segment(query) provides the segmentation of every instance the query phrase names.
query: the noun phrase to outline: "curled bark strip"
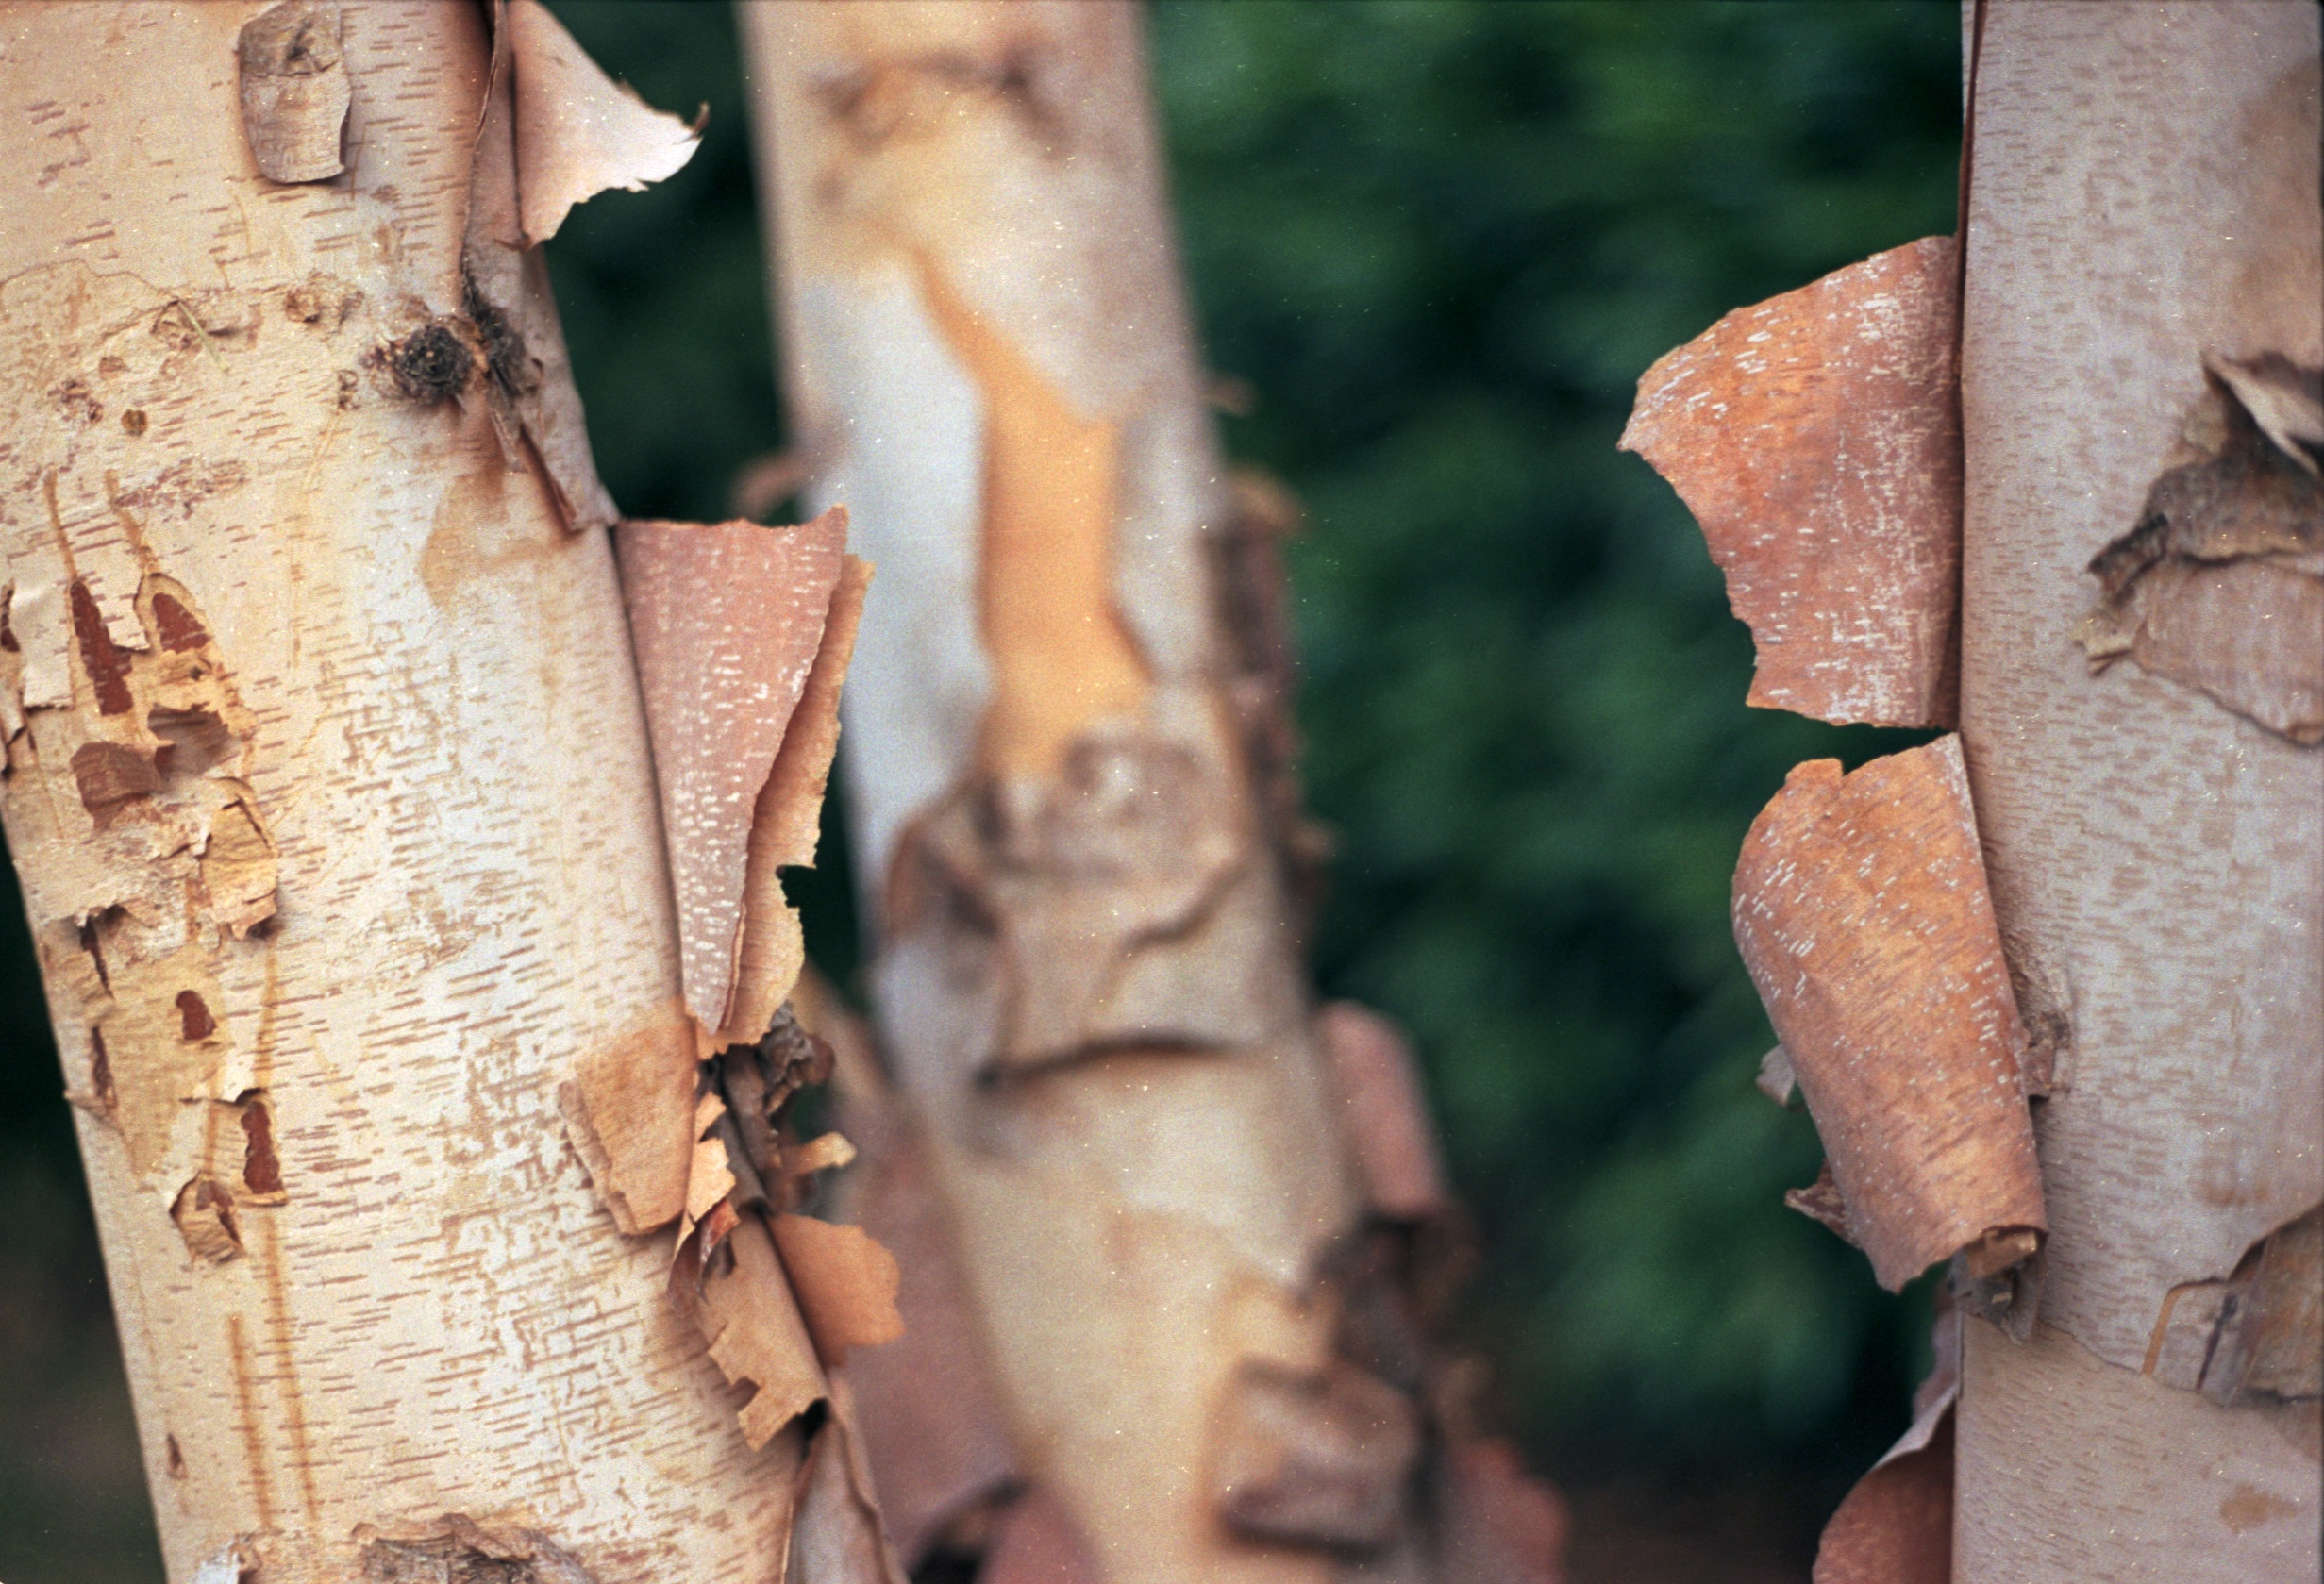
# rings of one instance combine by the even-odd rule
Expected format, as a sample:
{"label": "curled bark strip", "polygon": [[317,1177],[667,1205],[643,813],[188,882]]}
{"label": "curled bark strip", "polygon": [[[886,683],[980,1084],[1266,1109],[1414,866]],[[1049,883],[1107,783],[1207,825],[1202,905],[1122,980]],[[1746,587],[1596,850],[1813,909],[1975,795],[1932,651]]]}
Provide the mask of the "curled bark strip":
{"label": "curled bark strip", "polygon": [[[726,1028],[735,999],[739,964],[754,951],[745,904],[753,823],[792,718],[816,660],[843,567],[846,512],[835,508],[806,525],[779,530],[740,522],[716,526],[627,521],[618,531],[617,545],[654,757],[679,919],[686,1005],[707,1034]],[[789,821],[794,811],[780,806],[769,812]]]}
{"label": "curled bark strip", "polygon": [[510,0],[504,20],[513,74],[519,213],[524,245],[536,245],[553,236],[571,208],[610,188],[634,192],[674,175],[690,160],[700,142],[700,122],[690,127],[676,116],[647,107],[631,90],[611,81],[539,0]]}
{"label": "curled bark strip", "polygon": [[718,1042],[730,1045],[757,1041],[793,990],[805,965],[805,945],[797,916],[783,894],[780,870],[814,863],[822,807],[840,730],[839,705],[871,575],[869,564],[848,555],[843,560],[818,647],[777,757],[753,809],[744,888],[744,926],[737,959],[735,991]]}
{"label": "curled bark strip", "polygon": [[342,53],[340,8],[332,0],[287,0],[245,23],[238,41],[240,103],[244,131],[259,170],[270,180],[284,183],[317,181],[335,176],[345,168],[341,156],[342,136],[353,95]]}
{"label": "curled bark strip", "polygon": [[886,1536],[843,1385],[834,1381],[830,1416],[815,1430],[799,1477],[787,1580],[801,1584],[906,1584],[905,1575]]}
{"label": "curled bark strip", "polygon": [[1812,1584],[1950,1584],[1954,1464],[1954,1410],[1960,1389],[1960,1314],[1941,1307],[1934,1328],[1935,1356],[1931,1374],[1914,1395],[1914,1418],[1908,1429],[1855,1486],[1825,1526],[1814,1569]]}
{"label": "curled bark strip", "polygon": [[1450,1209],[1450,1204],[1413,1051],[1402,1031],[1385,1017],[1353,1003],[1336,1002],[1320,1008],[1316,1022],[1337,1085],[1345,1118],[1372,1213],[1393,1221],[1424,1222]]}
{"label": "curled bark strip", "polygon": [[657,126],[676,122],[646,109],[608,81],[549,14],[531,0],[493,0],[485,12],[493,21],[493,55],[474,147],[461,266],[462,305],[489,375],[482,392],[508,467],[514,472],[538,464],[568,530],[610,526],[619,514],[597,475],[538,242],[547,233],[531,230],[527,219],[552,229],[570,206],[610,185],[632,186],[668,175],[685,160],[673,150],[658,156]]}
{"label": "curled bark strip", "polygon": [[1917,1447],[1893,1449],[1851,1491],[1824,1529],[1813,1573],[1813,1584],[1950,1584],[1954,1436],[1949,1400]]}
{"label": "curled bark strip", "polygon": [[729,1382],[754,1388],[737,1416],[748,1445],[755,1451],[826,1394],[826,1383],[810,1336],[788,1284],[765,1223],[755,1214],[742,1216],[703,1276],[699,1292],[692,1296],[695,1316],[710,1345],[711,1357]]}
{"label": "curled bark strip", "polygon": [[2090,561],[2102,596],[2075,632],[2098,673],[2126,654],[2144,670],[2198,689],[2227,708],[2303,746],[2324,742],[2324,483],[2319,483],[2317,455],[2324,446],[2324,375],[2272,353],[2249,361],[2206,358],[2207,392],[2186,419],[2179,448],[2148,492],[2137,524]]}
{"label": "curled bark strip", "polygon": [[1669,480],[1695,515],[1726,578],[1731,608],[1751,627],[1759,659],[1747,702],[1831,721],[1914,726],[1952,725],[1956,716],[1962,473],[1956,383],[1957,258],[1953,239],[1934,236],[1875,256],[1803,288],[1728,315],[1698,338],[1660,358],[1640,380],[1637,403],[1621,441]]}
{"label": "curled bark strip", "polygon": [[1958,739],[1950,738],[1870,762],[1844,778],[1837,760],[1813,760],[1797,768],[1747,834],[1735,874],[1734,934],[1822,1136],[1849,1227],[1893,1292],[1931,1264],[1966,1248],[1981,1276],[2031,1249],[2047,1222],[2019,1063],[2024,1042],[1989,895]]}

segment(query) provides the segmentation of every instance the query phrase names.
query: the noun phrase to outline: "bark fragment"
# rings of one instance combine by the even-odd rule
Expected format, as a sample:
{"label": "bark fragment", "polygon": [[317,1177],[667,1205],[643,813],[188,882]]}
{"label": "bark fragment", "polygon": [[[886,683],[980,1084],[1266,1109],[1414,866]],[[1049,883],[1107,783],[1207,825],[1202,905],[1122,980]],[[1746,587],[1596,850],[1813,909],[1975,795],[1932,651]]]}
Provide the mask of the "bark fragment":
{"label": "bark fragment", "polygon": [[2253,1246],[2229,1279],[2185,1284],[2165,1295],[2141,1373],[2181,1390],[2197,1391],[2223,1407],[2251,1400],[2287,1402],[2324,1397],[2324,1209],[2316,1209],[2275,1231]]}
{"label": "bark fragment", "polygon": [[1827,1525],[1820,1541],[1811,1584],[1950,1584],[1954,1464],[1954,1412],[1960,1391],[1962,1316],[1941,1298],[1932,1334],[1934,1357],[1931,1373],[1914,1395],[1914,1418],[1907,1430],[1848,1493]]}
{"label": "bark fragment", "polygon": [[755,1450],[766,1444],[778,1431],[826,1395],[826,1382],[812,1344],[764,1222],[755,1214],[743,1216],[718,1249],[693,1302],[712,1359],[729,1382],[752,1389],[737,1416],[746,1442]]}
{"label": "bark fragment", "polygon": [[2126,654],[2147,671],[2198,689],[2226,707],[2304,746],[2324,741],[2324,483],[2319,483],[2317,455],[2324,446],[2324,375],[2273,352],[2249,361],[2205,358],[2207,391],[2184,424],[2180,446],[2147,495],[2136,525],[2090,561],[2102,598],[2075,632],[2098,673]]}
{"label": "bark fragment", "polygon": [[293,183],[326,180],[344,170],[340,145],[353,93],[342,52],[340,8],[334,0],[285,0],[245,23],[239,37],[240,99],[244,133],[260,174],[275,182]]}
{"label": "bark fragment", "polygon": [[851,1349],[873,1347],[893,1342],[904,1333],[904,1323],[895,1307],[900,1270],[895,1257],[860,1227],[834,1224],[805,1215],[782,1214],[772,1219],[772,1232],[819,1358],[828,1369],[845,1365]]}
{"label": "bark fragment", "polygon": [[1730,606],[1752,630],[1758,660],[1747,702],[1833,721],[1913,726],[1951,725],[1956,718],[1961,500],[1960,426],[1956,394],[1957,253],[1951,237],[1931,237],[1875,256],[1798,290],[1728,315],[1698,338],[1659,359],[1640,380],[1637,403],[1621,441],[1669,480],[1694,513],[1727,580]]}
{"label": "bark fragment", "polygon": [[905,1576],[885,1535],[844,1384],[834,1380],[830,1416],[815,1430],[801,1475],[786,1584],[905,1584]]}
{"label": "bark fragment", "polygon": [[560,1088],[560,1107],[572,1139],[602,1199],[624,1235],[641,1237],[684,1214],[694,1143],[687,1128],[695,1112],[699,1076],[697,1035],[682,1007],[673,1005],[580,1063],[576,1077]]}
{"label": "bark fragment", "polygon": [[699,143],[701,121],[690,127],[676,116],[648,108],[629,88],[611,81],[539,0],[509,0],[504,22],[514,81],[514,125],[522,243],[531,247],[552,237],[572,207],[611,188],[634,192],[674,175],[690,160]]}
{"label": "bark fragment", "polygon": [[1981,1275],[2030,1251],[2046,1220],[2020,1069],[2024,1042],[1993,911],[1956,737],[1872,761],[1844,778],[1837,760],[1813,760],[1797,768],[1747,834],[1735,875],[1735,937],[1820,1130],[1849,1229],[1892,1292],[1933,1262],[1967,1247]]}

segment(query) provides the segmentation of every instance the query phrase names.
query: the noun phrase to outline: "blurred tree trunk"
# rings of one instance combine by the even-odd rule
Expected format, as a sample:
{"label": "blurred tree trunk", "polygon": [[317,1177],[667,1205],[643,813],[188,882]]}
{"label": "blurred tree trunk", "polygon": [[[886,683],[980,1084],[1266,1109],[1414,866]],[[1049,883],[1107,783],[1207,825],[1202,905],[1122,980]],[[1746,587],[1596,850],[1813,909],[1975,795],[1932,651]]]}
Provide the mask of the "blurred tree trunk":
{"label": "blurred tree trunk", "polygon": [[2027,1024],[2053,1075],[2037,1120],[2051,1236],[2041,1264],[2038,1324],[2021,1342],[1977,1320],[1967,1325],[1960,1412],[1955,1577],[1965,1581],[2316,1579],[2318,1574],[2319,1200],[2324,1189],[2324,760],[2316,745],[2324,657],[2324,509],[2316,490],[2324,275],[2319,274],[2318,10],[2305,0],[2225,0],[2092,7],[1995,0],[1976,14],[1962,372],[1966,466],[1962,721],[1985,856]]}
{"label": "blurred tree trunk", "polygon": [[[1232,502],[1212,435],[1174,257],[1137,11],[1123,4],[877,4],[743,6],[792,405],[821,499],[845,499],[880,589],[866,613],[844,733],[859,875],[879,948],[871,978],[881,1042],[961,1255],[963,1292],[1032,1493],[987,1547],[986,1578],[1034,1577],[1030,1554],[1077,1558],[1061,1576],[1144,1581],[1548,1576],[1555,1505],[1465,1437],[1457,1392],[1416,1329],[1413,1281],[1446,1210],[1406,1055],[1363,1013],[1320,1025],[1305,990],[1297,904],[1313,862],[1291,778],[1284,638],[1264,525]],[[967,1509],[906,1523],[908,1553],[960,1541],[978,1517]],[[1462,1538],[1525,1533],[1506,1556]],[[866,1410],[876,1468],[884,1435]]]}
{"label": "blurred tree trunk", "polygon": [[652,771],[613,562],[539,259],[477,236],[478,171],[511,155],[479,133],[492,63],[486,7],[435,3],[262,7],[34,4],[0,10],[0,539],[8,576],[0,648],[8,841],[21,872],[102,1234],[161,1538],[173,1578],[337,1584],[348,1578],[774,1579],[783,1571],[797,1444],[748,1451],[694,1326],[665,1302],[669,1247],[618,1233],[566,1139],[556,1091],[585,1059],[676,1038],[692,1070]]}

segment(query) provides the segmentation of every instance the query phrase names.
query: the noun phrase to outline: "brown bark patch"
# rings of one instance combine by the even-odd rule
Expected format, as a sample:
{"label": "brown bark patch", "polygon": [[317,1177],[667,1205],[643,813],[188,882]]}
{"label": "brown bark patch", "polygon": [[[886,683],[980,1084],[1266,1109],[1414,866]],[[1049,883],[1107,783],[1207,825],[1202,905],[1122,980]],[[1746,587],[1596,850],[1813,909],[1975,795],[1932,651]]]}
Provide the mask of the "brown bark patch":
{"label": "brown bark patch", "polygon": [[1621,441],[1668,479],[1695,515],[1726,578],[1730,606],[1752,630],[1758,660],[1747,702],[1831,721],[1913,726],[1949,725],[1956,722],[1962,472],[1957,385],[1957,256],[1953,239],[1934,236],[1891,250],[1764,303],[1730,313],[1698,338],[1660,358],[1640,380],[1637,403]]}
{"label": "brown bark patch", "polygon": [[100,715],[126,715],[135,705],[128,684],[129,662],[125,653],[116,647],[86,582],[77,576],[70,581],[67,591],[75,647],[83,673],[89,680]]}
{"label": "brown bark patch", "polygon": [[475,371],[476,356],[462,337],[449,324],[440,322],[426,324],[377,349],[373,357],[396,393],[414,401],[434,406],[457,395],[466,387]]}
{"label": "brown bark patch", "polygon": [[2047,1226],[2019,1059],[2025,1042],[1996,925],[1957,737],[1872,761],[1845,778],[1836,760],[1801,764],[1752,825],[1736,867],[1733,912],[1736,939],[1822,1136],[1847,1227],[1892,1292],[1931,1264],[1974,1243],[2019,1247],[2015,1234]]}
{"label": "brown bark patch", "polygon": [[285,1196],[281,1164],[274,1143],[271,1108],[264,1095],[255,1094],[241,1101],[239,1123],[244,1138],[244,1156],[241,1176],[246,1194],[257,1203],[280,1203]]}
{"label": "brown bark patch", "polygon": [[1112,594],[1113,536],[1120,510],[1121,426],[1108,419],[1082,413],[1020,347],[970,307],[937,266],[921,259],[919,273],[928,310],[983,397],[985,444],[978,601],[981,634],[993,678],[978,755],[981,766],[999,776],[1045,778],[1058,774],[1071,744],[1100,722],[1136,715],[1149,688],[1149,673]]}

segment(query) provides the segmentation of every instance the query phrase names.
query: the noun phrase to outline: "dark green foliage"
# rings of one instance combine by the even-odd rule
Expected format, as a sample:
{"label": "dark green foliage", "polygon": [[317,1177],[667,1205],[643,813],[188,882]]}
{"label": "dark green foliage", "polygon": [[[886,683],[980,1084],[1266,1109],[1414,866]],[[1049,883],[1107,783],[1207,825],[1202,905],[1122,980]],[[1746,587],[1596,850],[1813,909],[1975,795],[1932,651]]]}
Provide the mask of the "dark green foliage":
{"label": "dark green foliage", "polygon": [[1720,314],[1952,223],[1959,110],[1957,7],[1849,4],[1162,4],[1154,32],[1182,231],[1210,359],[1257,387],[1258,411],[1227,424],[1229,448],[1290,479],[1312,509],[1293,561],[1303,650],[1310,798],[1342,839],[1317,962],[1324,984],[1405,1019],[1423,1046],[1452,1164],[1490,1246],[1475,1319],[1529,1437],[1571,1463],[1612,1456],[1730,1462],[1780,1453],[1802,1472],[1845,1478],[1900,1421],[1914,1346],[1913,1307],[1883,1298],[1861,1258],[1780,1203],[1820,1159],[1806,1118],[1776,1111],[1749,1084],[1770,1036],[1728,933],[1728,881],[1744,829],[1793,763],[1823,754],[1856,760],[1913,740],[1745,709],[1751,649],[1686,512],[1643,463],[1613,449],[1640,372]]}

